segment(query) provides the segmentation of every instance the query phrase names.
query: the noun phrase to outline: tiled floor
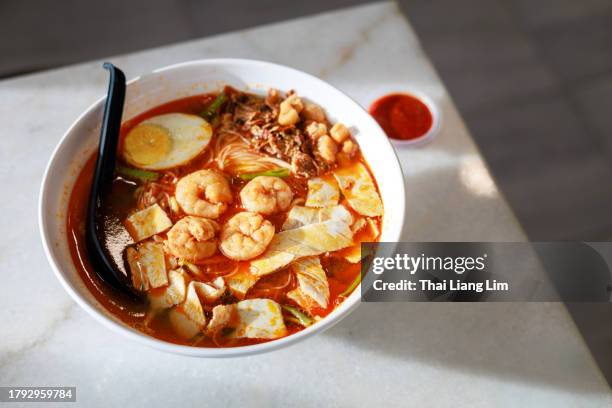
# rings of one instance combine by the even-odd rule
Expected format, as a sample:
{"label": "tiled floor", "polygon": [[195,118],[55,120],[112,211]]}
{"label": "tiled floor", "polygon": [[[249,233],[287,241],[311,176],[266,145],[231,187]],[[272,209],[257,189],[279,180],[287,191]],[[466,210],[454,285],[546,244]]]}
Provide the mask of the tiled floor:
{"label": "tiled floor", "polygon": [[612,130],[612,36],[612,0],[541,0],[537,1],[521,0],[401,0],[403,7],[463,115],[507,198],[531,238],[540,240],[553,239],[599,240],[612,237]]}

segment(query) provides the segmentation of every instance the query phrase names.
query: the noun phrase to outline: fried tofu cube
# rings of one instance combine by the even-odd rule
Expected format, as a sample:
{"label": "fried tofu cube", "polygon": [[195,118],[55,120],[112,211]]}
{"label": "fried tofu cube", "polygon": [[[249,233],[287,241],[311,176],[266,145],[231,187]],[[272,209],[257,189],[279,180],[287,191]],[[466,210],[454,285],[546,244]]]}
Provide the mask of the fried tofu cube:
{"label": "fried tofu cube", "polygon": [[150,289],[150,286],[147,278],[139,266],[137,262],[138,255],[138,251],[132,247],[127,247],[126,252],[127,260],[130,267],[130,272],[132,283],[133,288],[139,291],[146,291]]}
{"label": "fried tofu cube", "polygon": [[206,325],[206,318],[196,289],[195,282],[191,282],[188,287],[186,296],[183,303],[171,309],[169,313],[169,320],[176,333],[180,336],[186,339],[192,338],[203,330]]}
{"label": "fried tofu cube", "polygon": [[167,309],[184,301],[187,290],[187,282],[188,280],[185,274],[180,270],[172,270],[168,273],[169,285],[165,287],[150,290],[147,295],[152,309],[156,310],[159,309]]}
{"label": "fried tofu cube", "polygon": [[286,297],[294,302],[298,305],[311,316],[313,315],[312,310],[316,305],[312,298],[305,295],[303,291],[299,290],[299,288],[294,289],[294,290],[287,292]]}
{"label": "fried tofu cube", "polygon": [[226,287],[224,279],[221,277],[219,277],[210,283],[198,282],[194,281],[189,284],[194,287],[196,292],[201,299],[208,303],[213,303],[216,301],[225,293]]}
{"label": "fried tofu cube", "polygon": [[274,301],[269,299],[249,299],[237,302],[238,324],[234,331],[229,337],[242,338],[271,339],[279,338],[287,335],[287,330],[283,319],[280,305]]}
{"label": "fried tofu cube", "polygon": [[190,339],[194,337],[203,330],[198,323],[188,317],[181,308],[180,306],[176,306],[169,311],[168,318],[170,323],[176,334],[185,339]]}
{"label": "fried tofu cube", "polygon": [[208,326],[207,331],[209,335],[214,335],[224,329],[233,329],[227,336],[231,338],[274,339],[287,335],[287,330],[283,319],[280,305],[274,301],[269,299],[248,299],[229,305],[222,305],[216,306],[213,310],[213,316]]}
{"label": "fried tofu cube", "polygon": [[127,248],[127,259],[130,269],[133,286],[138,290],[147,290],[168,285],[168,280],[164,253],[162,244],[149,241]]}
{"label": "fried tofu cube", "polygon": [[199,295],[195,285],[197,282],[192,281],[188,286],[187,294],[183,303],[179,307],[183,309],[184,313],[192,320],[203,326],[205,325],[206,320]]}
{"label": "fried tofu cube", "polygon": [[250,273],[248,269],[242,269],[237,272],[227,277],[226,280],[227,285],[230,291],[235,297],[239,299],[243,299],[250,288],[258,281],[260,277]]}
{"label": "fried tofu cube", "polygon": [[383,205],[373,180],[365,166],[361,163],[355,163],[354,165],[338,169],[334,173],[340,189],[350,206],[359,214],[371,217],[383,215]]}
{"label": "fried tofu cube", "polygon": [[305,204],[308,207],[327,207],[337,205],[340,197],[339,189],[336,181],[331,176],[315,177],[308,180],[308,189],[307,198]]}
{"label": "fried tofu cube", "polygon": [[135,242],[139,242],[152,236],[168,229],[172,226],[172,222],[163,209],[157,204],[153,204],[153,205],[131,215],[125,220],[125,226],[131,236]]}
{"label": "fried tofu cube", "polygon": [[306,257],[291,264],[291,269],[296,275],[298,283],[298,287],[292,291],[288,292],[286,296],[293,300],[304,309],[310,312],[314,305],[323,308],[327,308],[330,295],[329,282],[318,257]]}
{"label": "fried tofu cube", "polygon": [[228,305],[219,305],[214,307],[212,311],[213,315],[209,323],[207,328],[207,332],[210,336],[214,336],[222,330],[226,328],[236,328],[239,322],[239,318],[236,304],[232,304]]}

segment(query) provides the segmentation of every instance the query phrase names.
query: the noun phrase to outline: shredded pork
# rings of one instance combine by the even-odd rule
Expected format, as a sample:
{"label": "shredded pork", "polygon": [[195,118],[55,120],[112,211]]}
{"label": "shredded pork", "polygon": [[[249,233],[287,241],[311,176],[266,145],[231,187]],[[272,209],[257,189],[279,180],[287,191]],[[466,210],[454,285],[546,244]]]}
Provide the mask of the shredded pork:
{"label": "shredded pork", "polygon": [[[227,87],[225,92],[229,97],[229,101],[224,110],[226,114],[222,118],[224,126],[234,127],[243,137],[254,150],[290,163],[294,174],[303,177],[310,177],[325,173],[333,168],[334,164],[323,158],[316,150],[316,140],[306,132],[306,128],[313,121],[301,117],[297,123],[290,125],[281,125],[278,120],[283,98],[278,90],[271,89],[265,98],[250,94],[243,93]],[[286,96],[292,96],[294,92],[289,92]]]}

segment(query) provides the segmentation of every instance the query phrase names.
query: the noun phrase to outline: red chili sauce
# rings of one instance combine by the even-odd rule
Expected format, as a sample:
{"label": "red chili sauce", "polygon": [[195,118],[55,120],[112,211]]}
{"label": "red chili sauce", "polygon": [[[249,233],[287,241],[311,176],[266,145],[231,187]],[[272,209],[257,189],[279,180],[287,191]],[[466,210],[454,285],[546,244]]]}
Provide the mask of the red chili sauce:
{"label": "red chili sauce", "polygon": [[373,102],[369,110],[370,113],[383,129],[389,138],[403,140],[414,140],[426,134],[432,126],[433,119],[432,114],[428,107],[420,100],[413,96],[406,94],[393,93],[382,97]]}

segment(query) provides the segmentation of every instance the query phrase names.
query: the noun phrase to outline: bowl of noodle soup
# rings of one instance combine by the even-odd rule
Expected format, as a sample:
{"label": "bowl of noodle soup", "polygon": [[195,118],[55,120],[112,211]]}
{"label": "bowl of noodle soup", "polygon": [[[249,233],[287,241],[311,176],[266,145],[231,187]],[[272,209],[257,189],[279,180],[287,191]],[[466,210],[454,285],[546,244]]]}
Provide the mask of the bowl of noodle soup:
{"label": "bowl of noodle soup", "polygon": [[[400,239],[405,209],[404,179],[398,160],[383,131],[364,109],[343,93],[320,79],[292,68],[265,62],[240,59],[208,59],[188,62],[161,68],[128,82],[124,112],[123,142],[125,150],[130,146],[126,135],[144,123],[154,127],[173,128],[171,112],[180,111],[180,101],[189,101],[201,94],[210,96],[202,106],[210,105],[221,94],[233,101],[234,117],[254,118],[254,114],[236,111],[244,98],[269,96],[271,89],[282,91],[280,102],[285,102],[294,92],[306,104],[311,100],[323,109],[329,124],[342,123],[359,149],[359,168],[371,175],[381,202],[381,212],[374,217],[363,217],[345,202],[350,197],[342,188],[342,178],[334,173],[344,193],[341,197],[352,216],[352,223],[359,218],[367,219],[376,232],[369,240],[394,243]],[[93,167],[105,97],[98,100],[79,117],[61,139],[50,160],[42,182],[39,206],[39,222],[44,249],[54,272],[71,297],[92,316],[106,326],[141,343],[169,352],[200,357],[224,357],[245,355],[274,350],[328,329],[347,315],[360,303],[361,290],[359,284],[347,291],[348,282],[335,292],[331,277],[331,299],[339,299],[323,313],[312,313],[312,324],[299,326],[300,314],[287,315],[299,302],[283,307],[283,316],[288,319],[282,335],[262,341],[220,341],[212,335],[196,343],[184,341],[173,335],[164,335],[161,329],[151,333],[144,326],[150,323],[141,317],[148,313],[123,305],[120,299],[110,295],[104,284],[88,277],[88,262],[79,250],[79,230],[73,211],[80,187],[82,199],[87,195],[87,177]],[[268,263],[259,262],[268,252],[259,252],[247,262],[240,254],[233,255],[232,246],[221,243],[221,231],[229,228],[230,220],[246,210],[274,226],[278,237],[287,224],[287,207],[282,219],[263,208],[248,207],[247,186],[254,181],[250,175],[281,175],[293,191],[291,206],[304,206],[309,177],[285,177],[290,173],[308,173],[310,167],[295,158],[296,153],[269,154],[269,143],[258,150],[252,149],[253,140],[244,140],[244,134],[222,124],[224,119],[215,119],[213,136],[198,156],[175,172],[171,169],[160,173],[161,179],[146,184],[146,195],[141,189],[135,204],[139,209],[152,209],[152,203],[169,213],[179,195],[179,183],[187,184],[189,177],[209,177],[204,172],[217,172],[230,179],[230,186],[239,205],[229,204],[225,215],[214,214],[215,234],[219,234],[219,246],[214,255],[206,254],[207,258],[188,261],[177,255],[182,264],[171,267],[183,269],[189,283],[198,272],[213,270],[217,277],[229,281],[246,262],[259,263],[261,270],[268,268]],[[269,274],[253,290],[258,294],[245,297],[279,299],[287,285],[299,285],[294,275]],[[172,228],[161,235],[166,241],[179,222],[186,223],[192,213],[185,202],[180,202],[179,216],[170,216]],[[166,148],[164,157],[173,159],[185,153],[177,150],[174,156],[165,153],[184,142],[174,138],[172,147]],[[335,172],[334,168],[325,168],[324,161],[314,163],[320,174]],[[157,170],[171,165],[159,161],[140,168]],[[137,163],[144,156],[124,154],[127,163]],[[213,309],[204,308],[207,322],[211,320]],[[327,273],[330,265],[322,257],[321,264]],[[165,118],[162,127],[153,121],[157,118]],[[172,253],[172,246],[164,241],[164,249]],[[202,132],[196,120],[193,132]],[[176,190],[166,191],[168,185],[177,185]],[[337,154],[342,154],[344,144],[339,144]],[[214,169],[204,163],[215,162]],[[194,289],[201,299],[202,291]],[[145,279],[147,285],[156,286]]]}

